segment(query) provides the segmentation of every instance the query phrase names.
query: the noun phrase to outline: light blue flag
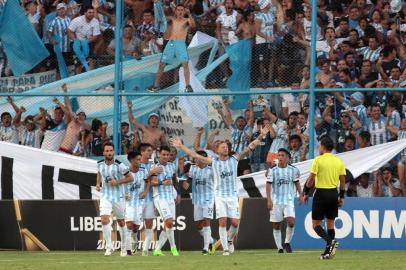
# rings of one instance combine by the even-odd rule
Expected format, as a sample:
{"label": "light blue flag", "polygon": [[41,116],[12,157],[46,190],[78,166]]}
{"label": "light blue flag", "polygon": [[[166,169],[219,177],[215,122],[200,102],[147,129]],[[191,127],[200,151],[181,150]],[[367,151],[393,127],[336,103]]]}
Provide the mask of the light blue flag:
{"label": "light blue flag", "polygon": [[[226,47],[226,53],[228,54],[230,61],[230,67],[232,74],[229,78],[227,82],[227,88],[232,92],[250,91],[250,74],[251,70],[252,50],[252,39],[245,39],[233,44]],[[235,96],[234,101],[230,104],[230,108],[235,110],[242,109],[246,108],[246,105],[250,97],[247,94],[242,96]]]}
{"label": "light blue flag", "polygon": [[166,32],[167,28],[167,23],[166,16],[165,16],[161,0],[160,0],[154,3],[154,19],[155,17],[154,26],[155,30],[159,32],[159,33],[163,33]]}
{"label": "light blue flag", "polygon": [[30,70],[50,55],[20,6],[18,0],[0,0],[0,37],[8,60],[11,66],[11,68],[15,76],[21,75]]}

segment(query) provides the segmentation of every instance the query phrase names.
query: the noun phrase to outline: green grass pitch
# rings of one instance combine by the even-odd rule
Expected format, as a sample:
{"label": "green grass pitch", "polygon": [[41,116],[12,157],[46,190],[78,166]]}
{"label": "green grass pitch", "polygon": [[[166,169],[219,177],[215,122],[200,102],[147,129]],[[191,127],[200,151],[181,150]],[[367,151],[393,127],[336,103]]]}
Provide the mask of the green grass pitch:
{"label": "green grass pitch", "polygon": [[214,255],[204,256],[199,252],[181,252],[179,257],[172,257],[167,251],[165,257],[141,257],[139,253],[130,257],[120,257],[119,252],[115,252],[111,257],[104,257],[102,251],[94,252],[26,252],[0,251],[0,270],[12,270],[21,269],[28,270],[35,269],[48,270],[52,269],[59,270],[71,269],[76,270],[93,270],[134,269],[147,270],[162,269],[169,270],[174,269],[178,270],[187,269],[195,270],[240,269],[251,269],[256,270],[265,269],[280,270],[291,269],[296,270],[343,269],[347,270],[354,269],[358,270],[385,269],[406,269],[406,251],[370,251],[338,250],[335,259],[322,261],[318,259],[321,251],[296,251],[291,254],[277,254],[275,250],[251,250],[247,251],[237,251],[227,257],[218,252]]}

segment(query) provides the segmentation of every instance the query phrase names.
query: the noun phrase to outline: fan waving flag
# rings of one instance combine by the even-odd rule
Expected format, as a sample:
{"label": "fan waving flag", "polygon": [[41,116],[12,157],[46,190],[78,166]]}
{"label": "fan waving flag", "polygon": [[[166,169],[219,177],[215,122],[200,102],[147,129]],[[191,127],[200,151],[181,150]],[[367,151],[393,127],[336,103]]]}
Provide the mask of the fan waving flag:
{"label": "fan waving flag", "polygon": [[15,76],[21,75],[30,70],[46,58],[49,54],[47,50],[32,26],[19,4],[18,0],[0,0],[0,37],[8,60],[11,66],[11,68]]}

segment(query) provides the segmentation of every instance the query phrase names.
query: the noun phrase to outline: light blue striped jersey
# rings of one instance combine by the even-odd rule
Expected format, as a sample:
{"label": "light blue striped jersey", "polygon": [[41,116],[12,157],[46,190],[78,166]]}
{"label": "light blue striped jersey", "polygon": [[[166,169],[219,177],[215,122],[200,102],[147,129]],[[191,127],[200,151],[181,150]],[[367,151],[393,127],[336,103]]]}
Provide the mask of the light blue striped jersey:
{"label": "light blue striped jersey", "polygon": [[232,197],[233,198],[238,197],[237,188],[237,172],[238,160],[235,156],[231,156],[226,160],[221,160],[218,158],[213,158],[212,165],[213,174],[214,178],[215,194],[216,197],[224,198],[228,198]]}
{"label": "light blue striped jersey", "polygon": [[176,169],[176,165],[173,163],[169,162],[164,165],[163,165],[159,163],[155,166],[160,166],[164,169],[163,170],[160,174],[157,175],[159,185],[158,187],[154,187],[154,189],[156,189],[159,199],[164,200],[170,201],[174,200],[175,197],[173,185],[166,186],[161,184],[164,180],[172,180],[173,176],[176,175],[177,170]]}
{"label": "light blue striped jersey", "polygon": [[[274,138],[270,148],[269,152],[273,153],[277,153],[280,148],[284,148],[287,149],[288,147],[288,138],[289,136],[286,129],[285,130],[285,126],[281,126],[276,129],[276,125],[273,125],[274,130],[275,128],[276,133],[276,137]],[[292,131],[291,132],[291,136],[292,135],[296,134],[294,130]]]}
{"label": "light blue striped jersey", "polygon": [[144,199],[140,199],[139,197],[140,193],[144,191],[145,187],[145,183],[147,176],[146,170],[142,167],[140,167],[138,171],[134,173],[135,172],[130,172],[133,176],[133,181],[127,184],[127,190],[130,197],[129,202],[128,200],[128,205],[132,207],[144,204]]}
{"label": "light blue striped jersey", "polygon": [[[398,140],[406,139],[406,130],[399,130],[398,133]],[[406,156],[406,149],[402,150],[400,154],[402,158]]]}
{"label": "light blue striped jersey", "polygon": [[58,16],[50,23],[50,25],[48,31],[53,33],[54,36],[56,36],[57,46],[59,46],[60,50],[63,52],[69,52],[70,50],[70,43],[68,35],[68,29],[70,22],[71,24],[71,19],[68,17],[62,18]]}
{"label": "light blue striped jersey", "polygon": [[287,205],[294,206],[294,201],[296,190],[295,183],[300,180],[300,173],[298,169],[291,165],[286,166],[288,167],[283,168],[276,166],[270,169],[269,169],[268,173],[267,182],[272,183],[272,200],[275,205]]}
{"label": "light blue striped jersey", "polygon": [[368,130],[371,135],[371,145],[375,145],[382,144],[387,142],[387,135],[388,135],[386,127],[386,119],[381,114],[381,118],[377,121],[373,121],[372,119],[369,119],[368,128]]}
{"label": "light blue striped jersey", "polygon": [[101,160],[97,163],[98,169],[99,174],[100,172],[102,186],[101,193],[101,197],[108,200],[111,202],[125,201],[125,185],[119,185],[111,187],[109,183],[113,178],[117,180],[122,179],[126,174],[130,173],[128,167],[124,164],[117,160],[114,160],[112,164],[108,165],[105,162],[105,160]]}
{"label": "light blue striped jersey", "polygon": [[[260,20],[261,23],[260,28],[261,33],[265,34],[268,37],[273,37],[274,35],[274,25],[276,21],[274,13],[271,9],[265,13],[263,12],[258,12],[255,16],[256,19]],[[270,40],[266,40],[263,38],[257,35],[256,40],[257,44],[262,43],[271,43],[271,41]]]}
{"label": "light blue striped jersey", "polygon": [[[397,110],[393,110],[395,111],[392,111],[390,116],[389,123],[391,127],[396,127],[394,128],[400,129],[401,123],[401,118],[400,114]],[[392,138],[392,136],[388,129],[387,133],[387,137],[389,138]]]}
{"label": "light blue striped jersey", "polygon": [[242,152],[249,145],[251,136],[252,136],[252,129],[251,127],[247,125],[241,130],[239,129],[233,124],[231,127],[232,131],[231,135],[232,151],[236,153]]}
{"label": "light blue striped jersey", "polygon": [[[149,191],[146,196],[144,200],[144,203],[152,203],[153,201],[153,189],[151,188],[149,188]],[[154,163],[150,161],[147,163],[141,163],[140,167],[144,168],[147,177],[149,171],[154,164]]]}
{"label": "light blue striped jersey", "polygon": [[203,168],[201,168],[196,165],[191,165],[189,172],[189,177],[192,178],[192,203],[196,205],[211,205],[214,201],[214,190],[213,175],[213,171],[211,166],[206,166]]}

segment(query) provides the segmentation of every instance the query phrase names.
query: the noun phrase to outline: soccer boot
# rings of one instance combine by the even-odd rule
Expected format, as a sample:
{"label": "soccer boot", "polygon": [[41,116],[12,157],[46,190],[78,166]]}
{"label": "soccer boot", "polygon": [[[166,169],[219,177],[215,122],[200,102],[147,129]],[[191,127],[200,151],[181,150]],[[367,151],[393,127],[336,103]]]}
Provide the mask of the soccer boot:
{"label": "soccer boot", "polygon": [[154,256],[165,256],[162,252],[161,250],[154,250],[153,255]]}
{"label": "soccer boot", "polygon": [[179,253],[176,247],[172,247],[174,248],[171,248],[171,252],[173,256],[179,256]]}
{"label": "soccer boot", "polygon": [[291,247],[290,243],[285,243],[284,246],[284,250],[285,248],[286,253],[292,253],[293,252]]}

